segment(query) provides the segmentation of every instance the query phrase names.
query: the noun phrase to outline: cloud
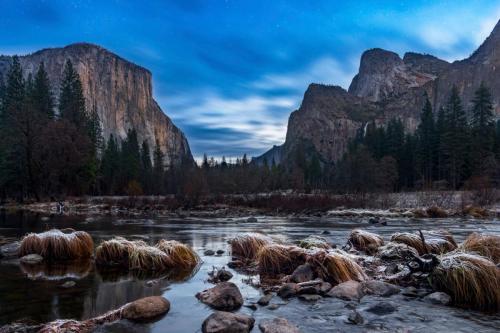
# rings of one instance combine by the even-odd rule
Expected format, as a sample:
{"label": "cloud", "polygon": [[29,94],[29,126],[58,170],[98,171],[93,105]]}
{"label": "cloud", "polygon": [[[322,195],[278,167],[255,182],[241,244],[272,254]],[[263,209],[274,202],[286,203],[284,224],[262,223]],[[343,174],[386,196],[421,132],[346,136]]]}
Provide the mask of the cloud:
{"label": "cloud", "polygon": [[282,89],[290,89],[304,91],[307,86],[311,83],[316,83],[335,84],[347,89],[355,73],[356,68],[353,66],[353,62],[345,64],[341,64],[335,59],[331,57],[325,56],[313,62],[304,70],[280,74],[272,74],[264,75],[260,80],[253,82],[252,87],[265,90]]}

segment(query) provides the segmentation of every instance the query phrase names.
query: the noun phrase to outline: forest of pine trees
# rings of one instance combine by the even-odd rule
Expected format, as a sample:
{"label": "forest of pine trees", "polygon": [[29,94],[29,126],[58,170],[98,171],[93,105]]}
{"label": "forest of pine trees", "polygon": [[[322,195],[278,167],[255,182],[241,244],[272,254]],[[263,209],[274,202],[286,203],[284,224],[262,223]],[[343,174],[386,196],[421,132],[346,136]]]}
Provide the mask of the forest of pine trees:
{"label": "forest of pine trees", "polygon": [[51,84],[42,62],[33,76],[24,77],[18,58],[14,56],[12,65],[5,80],[0,77],[0,192],[2,200],[9,198],[21,201],[27,199],[57,198],[69,195],[104,195],[179,194],[190,200],[207,194],[252,193],[291,189],[307,191],[317,189],[339,192],[385,192],[427,189],[458,189],[466,187],[475,182],[496,186],[500,186],[500,122],[495,122],[491,94],[483,83],[475,92],[470,113],[466,111],[457,89],[453,86],[446,105],[435,111],[427,98],[421,113],[421,120],[414,134],[406,131],[400,119],[393,119],[384,127],[369,122],[351,143],[343,158],[334,165],[321,160],[308,143],[298,143],[285,165],[265,160],[262,164],[252,163],[246,155],[229,164],[223,157],[220,162],[205,155],[201,167],[183,166],[177,168],[167,165],[159,143],[152,147],[145,141],[140,143],[135,129],[129,130],[124,141],[111,135],[107,140],[102,137],[100,122],[96,107],[86,105],[79,76],[70,61],[66,62],[62,76],[59,96],[53,96]]}
{"label": "forest of pine trees", "polygon": [[[102,136],[101,124],[95,105],[90,108],[86,105],[79,76],[70,60],[66,62],[61,79],[60,94],[57,98],[52,95],[52,86],[42,62],[34,75],[24,77],[18,57],[13,57],[12,65],[5,79],[0,77],[0,188],[2,200],[12,198],[21,201],[25,199],[57,198],[68,195],[129,194],[164,194],[170,189],[166,182],[172,179],[166,171],[163,155],[157,142],[153,152],[153,158],[147,142],[139,143],[135,130],[128,131],[126,140],[120,142],[112,136],[105,142]],[[173,181],[171,187],[178,185]]]}

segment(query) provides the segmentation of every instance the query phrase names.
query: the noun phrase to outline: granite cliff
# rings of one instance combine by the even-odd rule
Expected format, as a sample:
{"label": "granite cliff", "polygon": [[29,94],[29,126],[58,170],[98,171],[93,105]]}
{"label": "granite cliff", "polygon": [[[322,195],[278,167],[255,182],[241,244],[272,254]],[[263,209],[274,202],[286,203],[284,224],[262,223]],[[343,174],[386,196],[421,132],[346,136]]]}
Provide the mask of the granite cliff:
{"label": "granite cliff", "polygon": [[[160,144],[161,148],[165,155],[165,162],[176,164],[183,162],[193,163],[193,160],[188,143],[184,135],[161,109],[152,96],[152,84],[151,73],[146,69],[130,62],[116,55],[101,47],[85,43],[79,43],[60,48],[43,49],[32,54],[19,57],[25,76],[38,70],[39,63],[43,61],[49,77],[53,85],[54,96],[58,96],[59,85],[66,60],[70,59],[79,74],[82,82],[87,108],[96,108],[102,123],[103,135],[106,139],[112,134],[121,139],[125,139],[128,129],[133,129],[137,131],[140,142],[146,139],[153,148],[157,139]],[[5,76],[12,61],[11,57],[0,56],[0,75]]]}
{"label": "granite cliff", "polygon": [[500,68],[500,21],[485,42],[468,58],[450,63],[432,56],[410,52],[401,57],[396,53],[381,49],[372,49],[364,52],[360,61],[359,72],[353,79],[347,91],[340,87],[323,85],[311,84],[306,91],[300,108],[290,115],[285,143],[272,149],[254,160],[261,164],[265,157],[270,162],[273,158],[276,163],[289,163],[298,144],[302,144],[319,154],[321,160],[325,163],[334,163],[341,158],[347,147],[348,142],[369,122],[373,121],[380,125],[385,125],[392,118],[400,118],[408,131],[414,131],[418,125],[425,94],[429,96],[435,111],[445,104],[453,84],[458,88],[465,108],[469,109],[474,92],[483,81],[491,90],[496,115],[500,118],[500,76],[496,70]]}

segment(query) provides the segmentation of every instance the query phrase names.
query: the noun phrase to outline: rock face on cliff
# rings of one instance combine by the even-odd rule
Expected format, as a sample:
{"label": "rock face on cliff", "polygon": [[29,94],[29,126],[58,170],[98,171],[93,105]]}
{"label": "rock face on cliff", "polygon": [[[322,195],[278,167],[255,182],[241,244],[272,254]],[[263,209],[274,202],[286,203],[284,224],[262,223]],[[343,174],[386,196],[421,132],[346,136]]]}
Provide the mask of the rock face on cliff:
{"label": "rock face on cliff", "polygon": [[[178,164],[182,162],[192,163],[193,161],[188,143],[184,135],[163,112],[152,96],[152,88],[151,73],[146,69],[127,61],[99,46],[83,43],[69,45],[63,48],[45,49],[19,58],[26,76],[36,71],[43,60],[54,90],[54,96],[58,96],[59,86],[66,60],[71,60],[81,79],[87,108],[96,108],[101,120],[105,140],[112,134],[121,139],[125,139],[128,128],[137,130],[139,141],[147,140],[152,150],[157,139],[165,156],[165,163]],[[10,57],[1,56],[0,61],[0,75],[5,76],[12,61]]]}
{"label": "rock face on cliff", "polygon": [[436,111],[445,104],[453,85],[458,87],[464,105],[468,110],[475,91],[483,80],[492,93],[496,115],[500,118],[500,74],[495,70],[500,69],[500,21],[484,43],[467,59],[450,63],[432,56],[415,53],[406,53],[402,59],[397,53],[379,49],[366,50],[361,57],[359,71],[352,81],[348,91],[339,87],[311,84],[305,94],[301,107],[292,113],[289,119],[286,141],[282,146],[277,146],[254,160],[260,164],[265,157],[269,162],[271,157],[278,163],[289,164],[297,146],[301,144],[319,155],[324,163],[333,163],[339,160],[346,150],[349,141],[366,126],[368,122],[374,121],[377,125],[385,125],[393,118],[400,118],[408,131],[414,131],[418,125],[426,93]]}

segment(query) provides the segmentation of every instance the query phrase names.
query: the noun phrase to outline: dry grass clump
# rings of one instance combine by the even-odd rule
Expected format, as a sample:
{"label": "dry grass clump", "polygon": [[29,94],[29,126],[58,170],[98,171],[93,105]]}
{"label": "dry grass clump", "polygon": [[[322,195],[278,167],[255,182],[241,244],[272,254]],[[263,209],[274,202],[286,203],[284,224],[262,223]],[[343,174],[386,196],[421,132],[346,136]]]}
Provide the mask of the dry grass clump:
{"label": "dry grass clump", "polygon": [[320,278],[333,284],[337,284],[351,280],[362,281],[366,280],[367,277],[362,268],[346,253],[340,250],[330,251],[321,250],[314,253],[309,256],[308,261],[315,269]]}
{"label": "dry grass clump", "polygon": [[384,244],[383,239],[377,234],[366,231],[359,229],[353,229],[349,237],[349,240],[357,251],[366,251],[376,249]]}
{"label": "dry grass clump", "polygon": [[265,246],[273,243],[271,238],[262,234],[254,233],[251,233],[239,236],[234,238],[230,241],[232,256],[238,257],[250,260],[254,259],[261,248]]}
{"label": "dry grass clump", "polygon": [[167,255],[173,263],[175,268],[185,269],[192,268],[198,265],[200,261],[199,257],[193,249],[186,245],[177,241],[160,240],[157,244],[156,247],[162,251],[167,254]]}
{"label": "dry grass clump", "polygon": [[30,254],[38,254],[49,260],[63,260],[85,258],[90,258],[93,253],[93,246],[94,246],[92,238],[88,233],[81,231],[71,231],[65,233],[57,229],[53,229],[39,234],[33,233],[28,234],[22,239],[19,254],[20,257]]}
{"label": "dry grass clump", "polygon": [[426,211],[428,217],[433,218],[444,218],[448,217],[448,213],[443,209],[439,207],[435,206],[431,206],[433,207],[429,207]]}
{"label": "dry grass clump", "polygon": [[303,248],[295,246],[288,246],[276,244],[272,244],[262,247],[259,251],[256,258],[258,265],[259,274],[267,276],[272,276],[282,274],[291,274],[297,267],[306,262],[307,256],[307,252]]}
{"label": "dry grass clump", "polygon": [[467,238],[460,246],[460,249],[466,252],[474,252],[478,254],[488,258],[496,264],[500,263],[500,236],[496,235],[491,235],[475,233],[471,233]]}
{"label": "dry grass clump", "polygon": [[391,241],[399,243],[405,244],[416,249],[420,255],[424,254],[428,252],[436,254],[441,254],[455,250],[457,247],[457,245],[451,234],[449,232],[442,230],[436,231],[423,231],[426,246],[425,248],[419,233],[396,233],[391,236]]}
{"label": "dry grass clump", "polygon": [[326,249],[330,249],[331,247],[325,238],[318,236],[311,235],[304,239],[300,241],[299,240],[298,246],[302,248],[308,249],[317,248]]}
{"label": "dry grass clump", "polygon": [[116,237],[110,240],[102,242],[96,249],[96,254],[95,258],[97,264],[102,265],[121,265],[128,266],[128,261],[129,255],[133,247],[138,244],[135,242],[129,241],[122,237]]}
{"label": "dry grass clump", "polygon": [[133,246],[129,254],[129,269],[134,270],[149,271],[147,270],[156,271],[163,271],[170,267],[174,267],[174,263],[168,255],[164,252],[156,247],[152,246],[143,245],[139,245]]}
{"label": "dry grass clump", "polygon": [[481,310],[500,311],[500,275],[499,270],[493,262],[481,256],[474,254],[459,252],[454,252],[442,256],[440,265],[436,267],[431,276],[431,285],[436,289],[445,292],[451,296],[456,306]]}
{"label": "dry grass clump", "polygon": [[474,218],[485,218],[489,216],[489,213],[487,209],[481,207],[469,205],[464,208],[462,212],[464,216],[465,215],[468,215]]}

